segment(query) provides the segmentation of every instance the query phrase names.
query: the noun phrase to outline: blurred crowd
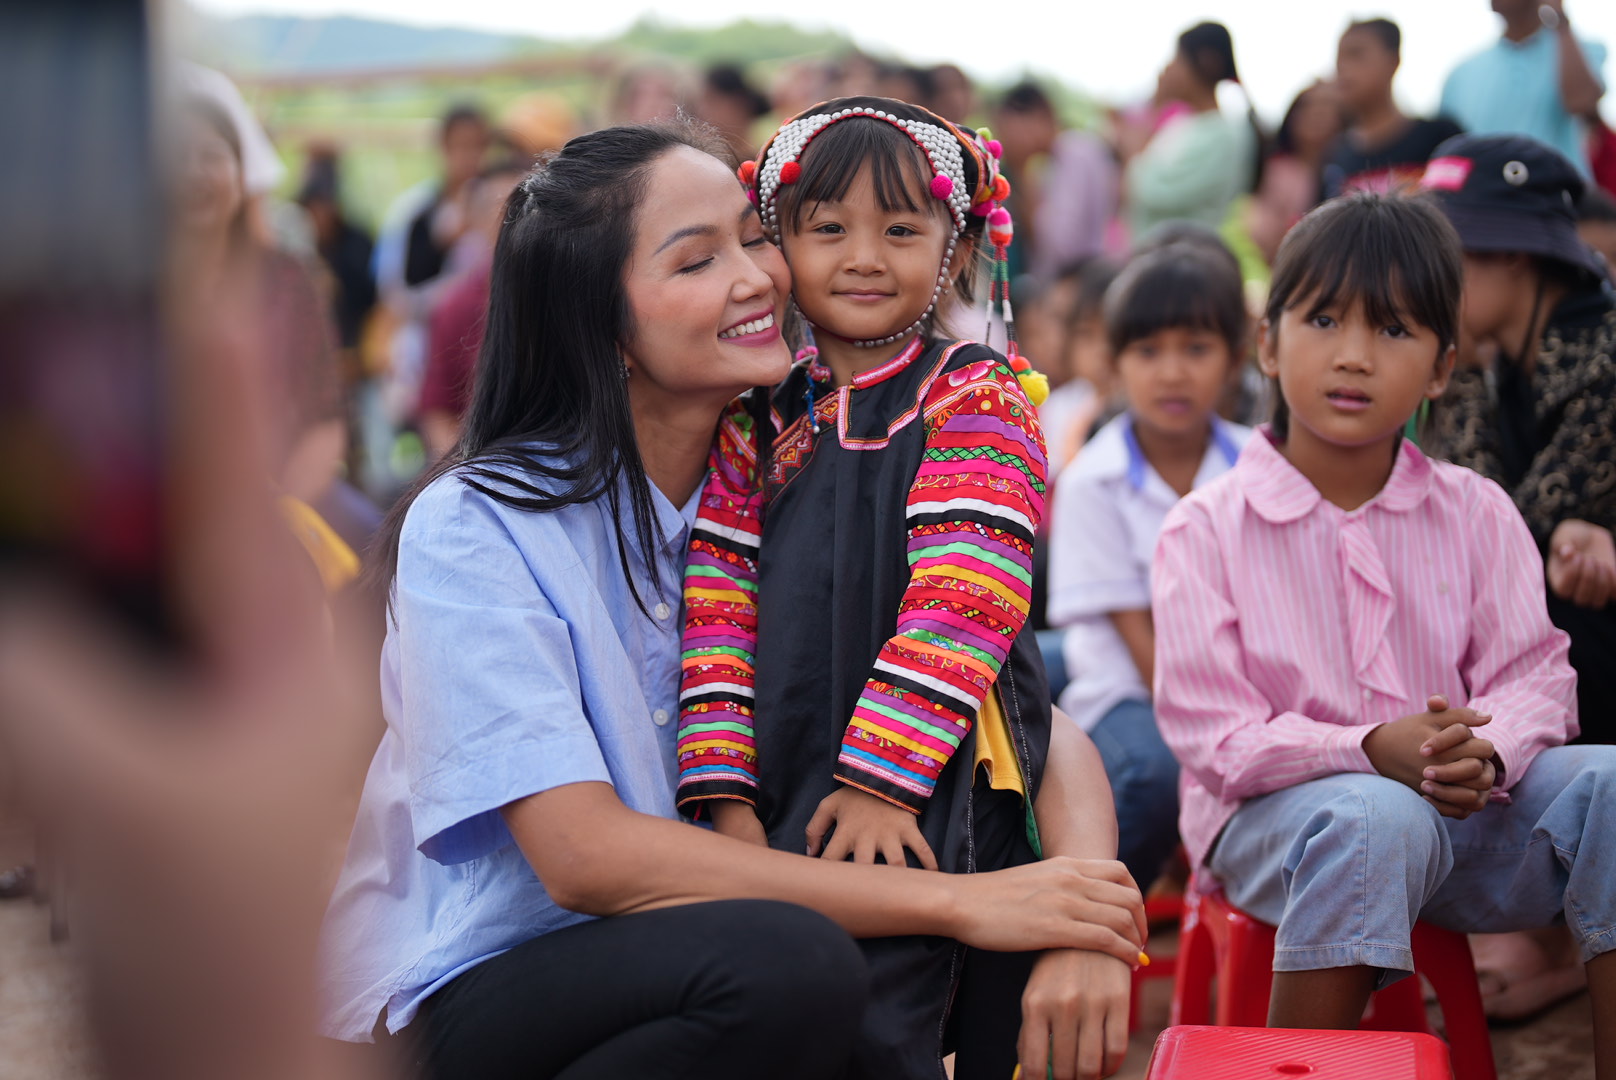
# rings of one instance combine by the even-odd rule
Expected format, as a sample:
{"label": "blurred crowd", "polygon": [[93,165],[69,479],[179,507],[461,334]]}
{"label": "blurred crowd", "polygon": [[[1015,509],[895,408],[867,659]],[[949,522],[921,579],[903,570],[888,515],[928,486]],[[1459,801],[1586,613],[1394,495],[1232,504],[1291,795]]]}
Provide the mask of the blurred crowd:
{"label": "blurred crowd", "polygon": [[[1002,145],[1018,230],[1010,257],[1023,307],[1025,349],[1058,386],[1051,442],[1068,458],[1108,408],[1106,364],[1093,345],[1103,270],[1161,227],[1194,222],[1215,234],[1237,258],[1250,296],[1260,298],[1277,245],[1291,225],[1322,200],[1353,190],[1386,190],[1416,180],[1440,143],[1462,132],[1520,131],[1565,152],[1593,182],[1580,210],[1590,243],[1616,258],[1616,136],[1598,113],[1603,46],[1555,47],[1555,30],[1539,34],[1538,4],[1495,3],[1506,24],[1499,44],[1459,65],[1447,80],[1438,116],[1407,116],[1393,86],[1403,56],[1400,28],[1386,17],[1354,22],[1340,33],[1333,74],[1300,89],[1275,128],[1265,125],[1246,99],[1230,33],[1215,21],[1187,28],[1172,46],[1150,99],[1111,107],[1085,128],[1065,124],[1059,89],[1030,79],[988,94],[957,65],[915,66],[860,54],[788,62],[761,88],[741,63],[718,63],[698,71],[655,60],[626,65],[607,88],[597,115],[587,119],[552,93],[529,93],[493,116],[470,98],[449,108],[437,122],[437,174],[397,196],[373,237],[347,215],[342,181],[343,147],[323,142],[295,148],[304,168],[288,204],[276,147],[226,77],[190,68],[185,221],[199,244],[216,249],[228,236],[256,246],[269,312],[266,329],[283,355],[281,393],[293,431],[282,433],[285,490],[309,503],[356,552],[384,509],[420,469],[452,448],[470,392],[492,250],[506,195],[534,158],[590,127],[692,114],[717,128],[738,159],[750,158],[781,120],[831,96],[875,94],[922,104],[940,115],[990,128]],[[1265,406],[1255,389],[1243,399],[1241,419],[1257,419]],[[318,301],[327,314],[318,324],[297,314]]]}

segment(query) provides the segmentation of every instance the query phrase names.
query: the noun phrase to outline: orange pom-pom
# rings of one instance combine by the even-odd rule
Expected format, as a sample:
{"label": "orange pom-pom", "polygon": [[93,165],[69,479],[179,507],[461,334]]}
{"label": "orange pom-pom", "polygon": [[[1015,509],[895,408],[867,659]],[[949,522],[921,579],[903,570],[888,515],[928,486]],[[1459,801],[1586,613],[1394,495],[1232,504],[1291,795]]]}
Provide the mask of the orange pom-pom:
{"label": "orange pom-pom", "polygon": [[1018,354],[1014,354],[1008,358],[1011,370],[1017,374],[1027,371],[1031,369],[1030,361],[1022,355]]}
{"label": "orange pom-pom", "polygon": [[788,161],[782,167],[780,173],[780,182],[787,185],[796,183],[800,179],[802,171],[800,165],[794,161]]}
{"label": "orange pom-pom", "polygon": [[997,201],[1001,202],[1008,198],[1011,192],[1011,186],[1009,180],[1001,174],[995,177],[993,184],[993,198]]}
{"label": "orange pom-pom", "polygon": [[757,171],[757,162],[750,159],[741,163],[737,171],[737,175],[744,186],[750,187],[754,185]]}

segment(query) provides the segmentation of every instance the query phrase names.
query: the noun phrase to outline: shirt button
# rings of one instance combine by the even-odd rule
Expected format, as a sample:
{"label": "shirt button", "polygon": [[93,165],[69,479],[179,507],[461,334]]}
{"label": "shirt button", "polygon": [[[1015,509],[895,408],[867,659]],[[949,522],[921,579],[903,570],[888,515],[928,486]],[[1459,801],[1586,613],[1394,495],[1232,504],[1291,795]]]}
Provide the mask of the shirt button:
{"label": "shirt button", "polygon": [[653,610],[653,614],[658,621],[664,621],[668,619],[671,614],[671,608],[665,603],[659,602]]}
{"label": "shirt button", "polygon": [[657,726],[664,726],[670,721],[670,714],[665,710],[659,709],[654,712],[652,717],[654,722]]}
{"label": "shirt button", "polygon": [[1362,692],[1363,699],[1367,701],[1371,699],[1373,695],[1372,689],[1365,688]]}

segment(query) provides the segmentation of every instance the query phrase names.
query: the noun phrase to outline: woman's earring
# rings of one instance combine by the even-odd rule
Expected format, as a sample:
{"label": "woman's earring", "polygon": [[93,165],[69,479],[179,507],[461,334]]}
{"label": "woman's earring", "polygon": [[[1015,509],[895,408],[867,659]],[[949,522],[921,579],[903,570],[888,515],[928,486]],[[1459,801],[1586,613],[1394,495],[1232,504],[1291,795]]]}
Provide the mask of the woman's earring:
{"label": "woman's earring", "polygon": [[631,372],[626,360],[620,357],[621,374],[623,379],[626,380],[630,377]]}

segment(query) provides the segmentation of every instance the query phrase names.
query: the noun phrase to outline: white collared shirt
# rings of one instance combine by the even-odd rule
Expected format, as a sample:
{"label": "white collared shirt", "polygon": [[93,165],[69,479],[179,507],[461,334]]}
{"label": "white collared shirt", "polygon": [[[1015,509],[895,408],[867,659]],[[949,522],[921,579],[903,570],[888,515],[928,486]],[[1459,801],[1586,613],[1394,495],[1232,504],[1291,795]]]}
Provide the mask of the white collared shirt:
{"label": "white collared shirt", "polygon": [[[1062,648],[1070,681],[1060,697],[1059,706],[1087,731],[1114,706],[1125,700],[1149,701],[1151,695],[1109,613],[1150,608],[1150,571],[1158,535],[1167,514],[1180,497],[1146,460],[1134,435],[1132,415],[1125,412],[1100,429],[1057,480],[1051,512],[1048,617],[1052,626],[1067,627]],[[1192,486],[1199,488],[1232,468],[1252,430],[1215,417],[1206,451]]]}

